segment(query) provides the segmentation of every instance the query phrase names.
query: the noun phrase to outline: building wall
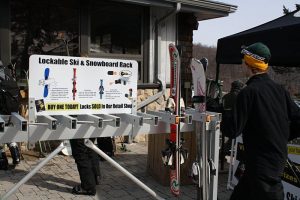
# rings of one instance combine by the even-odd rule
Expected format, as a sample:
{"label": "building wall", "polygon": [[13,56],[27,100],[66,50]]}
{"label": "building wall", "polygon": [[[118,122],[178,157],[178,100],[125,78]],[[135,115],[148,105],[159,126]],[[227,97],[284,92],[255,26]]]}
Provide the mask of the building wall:
{"label": "building wall", "polygon": [[[176,16],[174,15],[167,18],[159,24],[158,29],[159,36],[160,40],[158,49],[160,53],[160,58],[161,60],[158,65],[158,77],[161,81],[165,81],[169,84],[170,76],[170,61],[169,57],[168,48],[169,43],[176,43]],[[150,59],[149,66],[149,82],[152,83],[154,78],[155,54],[155,25],[156,21],[167,15],[170,11],[169,9],[158,8],[153,6],[150,10],[150,40],[149,61]]]}
{"label": "building wall", "polygon": [[[193,14],[180,13],[178,19],[179,26],[178,39],[178,44],[182,47],[181,63],[182,95],[184,97],[191,97],[191,89],[185,89],[184,86],[186,82],[190,82],[192,77],[191,72],[189,66],[190,61],[192,57],[193,43],[193,30],[197,21]],[[162,55],[161,66],[161,70],[164,71],[165,77],[166,82],[169,83],[170,73],[170,64],[168,49],[168,44],[175,41],[175,33],[176,28],[175,23],[176,17],[174,16],[169,18],[168,22],[173,21],[169,25],[164,24],[161,29],[163,33],[162,36],[162,45]],[[165,110],[166,102],[170,95],[170,91],[171,90],[167,89],[164,95],[159,98],[142,109],[142,111],[153,110]],[[138,92],[137,104],[145,100],[150,96],[152,96],[158,93],[158,89],[148,89],[144,90],[140,89]],[[144,135],[135,137],[135,141],[147,141],[147,135]],[[152,64],[150,64],[151,69],[153,69],[154,53],[150,53]],[[150,47],[150,52],[153,52],[154,45],[154,40],[152,39]],[[190,98],[183,98],[189,101],[185,102],[187,107],[190,103]],[[153,12],[152,14],[152,22],[154,21]],[[152,32],[152,37],[154,36],[154,32]],[[159,12],[159,9],[154,11]],[[167,34],[168,30],[170,32]],[[149,30],[153,30],[152,28]]]}

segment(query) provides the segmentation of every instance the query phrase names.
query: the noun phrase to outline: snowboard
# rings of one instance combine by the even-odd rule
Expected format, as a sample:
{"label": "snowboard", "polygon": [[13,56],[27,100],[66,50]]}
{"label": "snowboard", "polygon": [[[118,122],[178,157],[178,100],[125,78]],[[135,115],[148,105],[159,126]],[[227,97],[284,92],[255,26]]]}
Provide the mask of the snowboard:
{"label": "snowboard", "polygon": [[[193,94],[193,100],[195,111],[201,113],[206,112],[206,77],[205,73],[208,62],[206,58],[201,59],[200,61],[194,58],[191,61],[190,66],[192,74],[193,84],[194,89]],[[203,134],[201,134],[200,129],[202,128],[198,121],[196,124],[196,130],[197,152],[197,160],[193,163],[192,167],[191,174],[193,181],[198,187],[197,191],[197,195],[200,199],[204,197],[203,191],[203,187],[207,184],[205,183],[206,178],[204,177],[207,173],[205,171],[207,167],[206,162],[207,160],[205,155],[206,153],[205,146],[206,148],[205,142],[205,138],[203,138]]]}
{"label": "snowboard", "polygon": [[207,64],[207,60],[206,62],[204,58],[202,61],[192,58],[190,66],[192,74],[193,83],[194,91],[193,99],[194,105],[195,110],[199,112],[205,112],[206,110],[205,95],[206,97],[206,77],[205,72]]}

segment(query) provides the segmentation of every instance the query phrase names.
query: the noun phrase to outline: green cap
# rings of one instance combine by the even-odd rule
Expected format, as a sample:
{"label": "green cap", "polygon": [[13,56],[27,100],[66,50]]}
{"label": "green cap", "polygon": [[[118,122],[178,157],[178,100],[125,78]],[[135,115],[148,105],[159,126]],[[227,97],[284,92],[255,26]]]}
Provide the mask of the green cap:
{"label": "green cap", "polygon": [[266,63],[268,63],[271,57],[271,54],[269,48],[264,44],[260,42],[256,42],[258,43],[251,44],[251,45],[244,48],[243,49],[241,52],[242,54],[251,56],[252,57],[256,59],[264,61]]}

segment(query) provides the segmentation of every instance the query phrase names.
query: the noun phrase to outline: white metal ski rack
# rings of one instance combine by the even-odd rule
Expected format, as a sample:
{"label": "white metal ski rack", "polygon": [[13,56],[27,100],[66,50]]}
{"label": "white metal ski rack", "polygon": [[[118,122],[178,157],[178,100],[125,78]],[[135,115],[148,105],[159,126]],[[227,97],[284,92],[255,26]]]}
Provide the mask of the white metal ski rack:
{"label": "white metal ski rack", "polygon": [[103,118],[99,116],[95,115],[91,115],[90,114],[86,115],[77,115],[77,120],[80,120],[77,123],[79,124],[88,123],[95,127],[99,128],[103,128]]}
{"label": "white metal ski rack", "polygon": [[137,115],[143,117],[144,122],[151,125],[156,126],[158,126],[159,119],[161,119],[160,117],[146,113],[137,112]]}
{"label": "white metal ski rack", "polygon": [[17,130],[26,131],[28,130],[28,127],[27,120],[17,113],[16,112],[12,112],[14,113],[11,113],[11,119],[10,117],[11,122]]}
{"label": "white metal ski rack", "polygon": [[40,123],[40,125],[44,124],[46,126],[51,130],[56,130],[57,128],[57,119],[53,118],[55,117],[47,116],[37,116],[37,121],[39,122],[39,123],[37,123],[38,126],[39,124]]}
{"label": "white metal ski rack", "polygon": [[201,153],[198,157],[198,162],[200,161],[202,164],[202,167],[200,163],[200,178],[198,187],[203,191],[198,190],[197,196],[197,200],[217,200],[218,178],[219,149],[220,124],[221,120],[221,114],[212,112],[206,112],[200,113],[192,109],[187,109],[186,113],[190,114],[195,122],[195,126],[196,134],[198,134],[197,131],[198,130],[201,137],[201,141],[197,141],[198,145],[200,145]]}
{"label": "white metal ski rack", "polygon": [[[11,114],[13,115],[0,115],[1,123],[0,140],[0,144],[12,142],[28,141],[28,134],[27,121],[21,116],[16,113]],[[11,124],[8,124],[8,122],[11,122]],[[12,121],[13,118],[13,123]],[[4,128],[3,126],[4,124]]]}
{"label": "white metal ski rack", "polygon": [[144,121],[142,116],[131,114],[123,113],[125,114],[118,114],[118,115],[124,123],[125,122],[129,124],[132,124],[134,126],[143,126]]}
{"label": "white metal ski rack", "polygon": [[60,125],[66,127],[70,129],[76,129],[77,127],[77,119],[73,117],[66,115],[56,115],[52,117],[55,118],[57,120],[59,127]]}
{"label": "white metal ski rack", "polygon": [[[13,112],[11,115],[0,115],[0,143],[15,142],[29,142],[33,143],[38,141],[61,140],[66,140],[78,138],[86,138],[86,145],[94,150],[141,187],[156,199],[163,199],[153,191],[109,157],[105,157],[103,152],[94,145],[91,145],[88,139],[89,138],[125,135],[149,134],[162,133],[166,133],[170,132],[170,127],[169,123],[173,123],[178,117],[173,115],[168,112],[163,111],[146,113],[136,112],[132,112],[136,114],[89,114],[71,115],[73,116],[65,115],[41,116],[35,114],[35,108],[34,99],[29,99],[29,119],[28,121],[18,114]],[[1,199],[5,199],[12,195],[18,188],[32,177],[41,168],[64,148],[65,148],[63,141],[59,146],[33,169],[10,190],[5,194],[1,196]],[[186,116],[180,117],[181,121],[180,125],[182,132],[192,131],[193,130],[191,114]],[[5,125],[9,120],[11,125]]]}
{"label": "white metal ski rack", "polygon": [[[181,116],[177,116],[172,114],[172,113],[160,110],[161,111],[148,111],[149,114],[159,116],[161,121],[162,121],[168,124],[173,124],[177,123],[178,118],[181,121],[179,122],[185,123],[190,125],[192,124],[193,116],[190,114],[186,113],[185,115]],[[181,131],[184,132],[186,131]]]}
{"label": "white metal ski rack", "polygon": [[120,117],[114,116],[115,115],[103,114],[98,114],[100,115],[96,115],[102,118],[103,120],[102,119],[103,123],[103,126],[109,125],[113,127],[120,127]]}
{"label": "white metal ski rack", "polygon": [[[179,120],[181,132],[190,132],[196,129],[194,125],[198,123],[205,124],[206,145],[207,153],[207,160],[211,160],[214,164],[208,169],[208,161],[204,177],[208,177],[202,182],[206,184],[207,195],[205,200],[216,200],[217,190],[218,169],[219,135],[219,129],[220,115],[216,113],[199,113],[192,109],[186,110],[186,114],[182,116],[177,116],[165,111],[148,111],[147,113],[133,112],[135,114],[82,114],[74,116],[64,115],[42,116],[37,116],[35,113],[34,99],[29,99],[29,119],[28,121],[15,112],[10,115],[0,115],[0,143],[15,142],[29,142],[33,143],[38,141],[61,140],[66,140],[79,138],[86,139],[100,137],[124,136],[129,135],[135,136],[139,134],[145,134],[170,133],[170,123],[174,123]],[[59,147],[50,154],[32,170],[9,191],[0,198],[5,199],[12,195],[19,187],[27,181],[42,167],[65,147],[63,141]],[[163,199],[152,190],[138,180],[131,174],[109,157],[105,157],[103,152],[95,146],[90,144],[90,140],[86,140],[86,145],[94,150],[141,187],[156,199]],[[214,176],[210,176],[209,170],[216,172]],[[10,120],[12,125],[5,125]],[[208,117],[211,121],[207,121]]]}

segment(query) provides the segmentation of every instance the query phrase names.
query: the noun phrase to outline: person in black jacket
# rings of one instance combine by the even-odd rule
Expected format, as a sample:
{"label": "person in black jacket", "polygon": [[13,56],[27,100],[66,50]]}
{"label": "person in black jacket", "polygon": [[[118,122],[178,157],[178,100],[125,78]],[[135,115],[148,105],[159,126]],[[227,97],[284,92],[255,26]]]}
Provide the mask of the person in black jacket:
{"label": "person in black jacket", "polygon": [[238,94],[234,108],[231,117],[225,118],[222,123],[227,127],[224,131],[225,135],[232,138],[242,134],[243,138],[245,154],[245,173],[235,188],[231,196],[230,200],[284,200],[283,187],[281,181],[281,176],[283,172],[287,158],[287,145],[290,135],[289,127],[291,121],[296,121],[300,119],[300,108],[294,103],[289,94],[283,87],[271,80],[267,73],[269,60],[271,56],[269,47],[259,42],[244,48],[241,52],[245,63],[252,75],[246,84],[247,86]]}
{"label": "person in black jacket", "polygon": [[[244,86],[244,85],[241,81],[237,80],[231,83],[231,88],[229,92],[223,96],[222,101],[222,118],[224,118],[231,115],[233,106],[235,105],[236,99],[238,94]],[[232,141],[233,140],[229,139],[225,142],[225,136],[224,135],[222,135],[222,139],[225,143],[224,143],[221,154],[223,159],[225,155],[230,155],[230,152]],[[221,126],[222,127],[221,131],[223,132],[223,129],[227,129],[225,128],[227,127]]]}
{"label": "person in black jacket", "polygon": [[231,88],[230,92],[224,95],[222,99],[223,107],[223,109],[227,111],[228,110],[232,110],[232,108],[236,101],[236,98],[238,94],[244,86],[244,84],[240,81],[236,80],[231,83]]}

